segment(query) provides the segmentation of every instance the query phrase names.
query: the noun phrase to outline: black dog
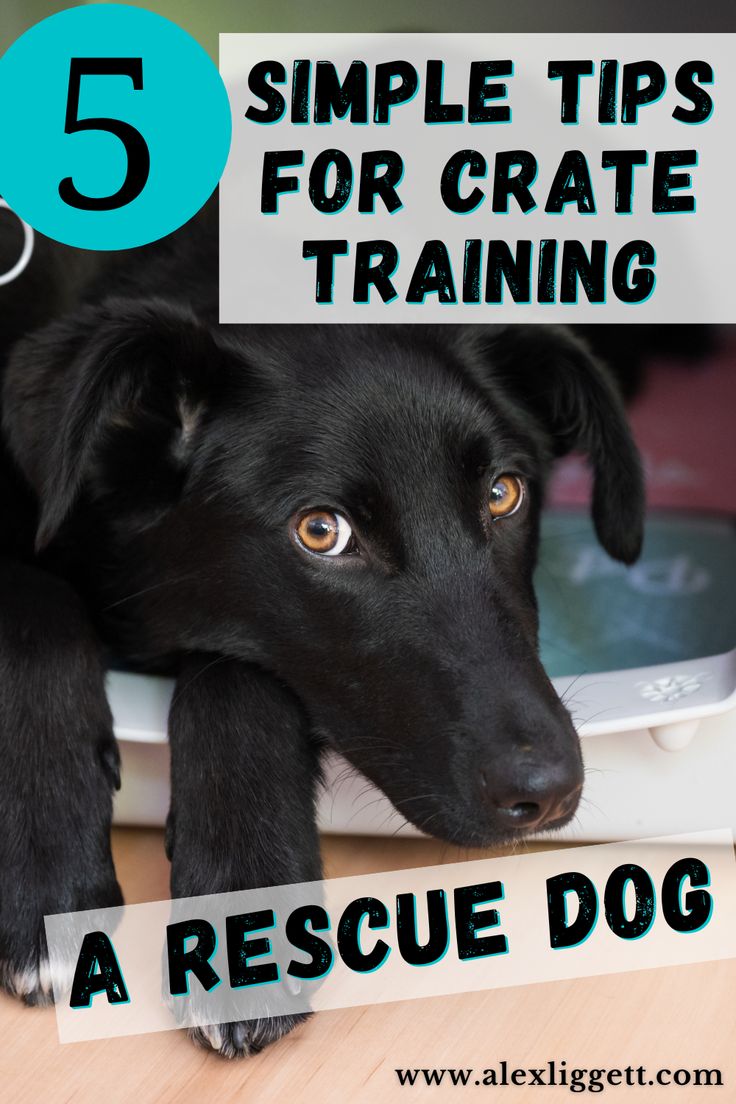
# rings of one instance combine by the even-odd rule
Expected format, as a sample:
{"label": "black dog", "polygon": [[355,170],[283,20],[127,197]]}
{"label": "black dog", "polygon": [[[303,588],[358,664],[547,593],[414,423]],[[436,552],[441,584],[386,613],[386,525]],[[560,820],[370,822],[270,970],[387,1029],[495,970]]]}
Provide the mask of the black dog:
{"label": "black dog", "polygon": [[[171,716],[172,802],[167,835],[175,897],[316,879],[321,872],[314,809],[321,746],[333,746],[383,790],[408,821],[446,840],[478,846],[565,824],[577,807],[583,777],[578,738],[537,657],[537,608],[532,586],[544,485],[553,456],[575,449],[587,451],[594,471],[593,515],[600,541],[612,556],[629,564],[640,553],[644,500],[638,456],[611,378],[576,337],[562,327],[217,327],[213,239],[205,217],[161,245],[112,259],[78,258],[66,286],[52,294],[49,264],[29,275],[36,331],[14,343],[3,373],[3,530],[0,569],[0,983],[32,1003],[48,997],[42,915],[120,902],[108,844],[117,759],[103,682],[108,653],[138,668],[179,672]],[[270,1020],[206,1030],[209,1043],[229,1055],[256,1050],[294,1022]],[[18,280],[7,322],[17,336],[24,289]],[[39,302],[51,304],[39,326]]]}

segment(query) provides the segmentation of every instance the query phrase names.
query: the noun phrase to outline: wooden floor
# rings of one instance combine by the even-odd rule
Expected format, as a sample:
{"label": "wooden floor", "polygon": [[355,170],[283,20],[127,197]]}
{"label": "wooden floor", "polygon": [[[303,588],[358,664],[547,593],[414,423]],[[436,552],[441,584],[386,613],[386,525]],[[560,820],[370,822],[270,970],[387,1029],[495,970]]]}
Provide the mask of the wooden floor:
{"label": "wooden floor", "polygon": [[[727,962],[571,981],[319,1014],[290,1037],[255,1058],[233,1063],[194,1048],[181,1031],[60,1047],[52,1009],[30,1010],[0,996],[0,1104],[149,1104],[153,1102],[265,1102],[322,1104],[446,1098],[508,1100],[508,1104],[536,1104],[575,1099],[568,1089],[454,1087],[398,1087],[395,1067],[474,1067],[478,1072],[505,1059],[514,1067],[541,1066],[553,1058],[573,1067],[721,1068],[724,1089],[670,1088],[668,1101],[736,1101],[736,962]],[[325,837],[324,844],[326,875],[333,876],[457,861],[470,856],[433,841]],[[129,903],[167,897],[168,865],[164,859],[161,832],[118,828],[113,836],[118,875]],[[628,1089],[637,1102],[663,1099],[664,1088]],[[597,1094],[607,1100],[624,1099],[626,1087]]]}

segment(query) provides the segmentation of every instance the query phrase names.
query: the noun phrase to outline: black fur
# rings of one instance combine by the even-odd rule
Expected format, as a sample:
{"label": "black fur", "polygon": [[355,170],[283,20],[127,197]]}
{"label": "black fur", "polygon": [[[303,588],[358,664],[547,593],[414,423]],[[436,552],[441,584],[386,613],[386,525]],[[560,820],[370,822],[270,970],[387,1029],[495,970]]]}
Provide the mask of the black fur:
{"label": "black fur", "polygon": [[[74,308],[33,318],[33,332],[12,346],[3,380],[4,510],[10,515],[0,579],[13,601],[0,603],[0,748],[6,822],[0,853],[0,955],[7,977],[43,952],[38,933],[42,912],[118,901],[107,841],[114,760],[103,691],[103,649],[142,669],[179,672],[171,718],[172,802],[168,831],[175,896],[318,878],[320,869],[313,809],[320,748],[333,746],[381,788],[409,821],[447,840],[475,846],[520,836],[526,828],[564,824],[574,813],[583,776],[577,736],[537,657],[537,608],[532,585],[544,488],[552,457],[576,448],[588,452],[594,472],[593,515],[600,540],[612,556],[631,563],[640,549],[644,502],[638,457],[612,380],[579,339],[561,327],[218,327],[214,251],[206,216],[158,247],[100,261],[95,277],[82,282]],[[307,507],[331,507],[350,520],[361,552],[328,560],[299,549],[289,533],[294,517]],[[527,493],[517,514],[492,522],[488,510],[489,486],[504,471],[523,476]],[[264,1042],[262,1024],[225,1030],[222,1052],[244,1053]],[[19,866],[25,867],[22,896],[16,887]]]}

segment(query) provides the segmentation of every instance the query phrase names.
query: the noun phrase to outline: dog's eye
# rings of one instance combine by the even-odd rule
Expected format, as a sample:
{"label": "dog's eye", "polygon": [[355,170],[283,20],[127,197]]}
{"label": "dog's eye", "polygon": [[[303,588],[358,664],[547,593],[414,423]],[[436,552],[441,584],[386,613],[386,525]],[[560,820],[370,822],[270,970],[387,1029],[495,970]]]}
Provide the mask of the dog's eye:
{"label": "dog's eye", "polygon": [[489,510],[493,520],[509,516],[517,510],[522,502],[524,491],[524,486],[522,482],[517,476],[509,474],[503,474],[496,479],[492,485],[489,500]]}
{"label": "dog's eye", "polygon": [[355,543],[350,525],[342,515],[328,510],[315,510],[304,515],[298,522],[295,532],[298,542],[310,552],[327,556],[337,556],[352,551]]}

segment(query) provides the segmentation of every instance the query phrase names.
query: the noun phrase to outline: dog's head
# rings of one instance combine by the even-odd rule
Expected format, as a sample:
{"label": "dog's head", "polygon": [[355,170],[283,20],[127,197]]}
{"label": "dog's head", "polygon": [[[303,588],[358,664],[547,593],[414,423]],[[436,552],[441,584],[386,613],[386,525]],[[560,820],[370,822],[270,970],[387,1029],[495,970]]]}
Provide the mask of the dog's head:
{"label": "dog's head", "polygon": [[197,649],[238,656],[271,671],[297,694],[315,731],[376,783],[411,822],[445,839],[476,844],[565,823],[575,810],[583,781],[577,735],[537,657],[537,607],[532,584],[544,483],[553,457],[576,448],[587,453],[594,473],[593,516],[599,539],[611,556],[628,563],[637,557],[642,538],[643,492],[639,460],[617,395],[605,371],[564,327],[254,327],[210,329],[171,304],[110,301],[51,328],[18,348],[5,389],[5,434],[40,498],[40,545],[74,532],[77,517],[103,548],[105,602],[132,654]]}

